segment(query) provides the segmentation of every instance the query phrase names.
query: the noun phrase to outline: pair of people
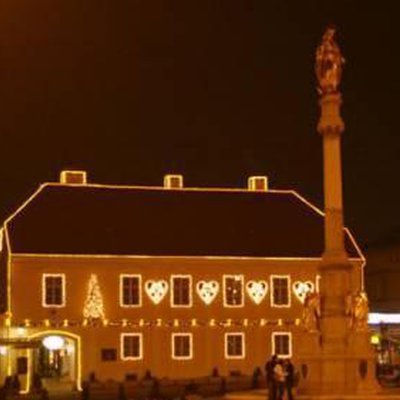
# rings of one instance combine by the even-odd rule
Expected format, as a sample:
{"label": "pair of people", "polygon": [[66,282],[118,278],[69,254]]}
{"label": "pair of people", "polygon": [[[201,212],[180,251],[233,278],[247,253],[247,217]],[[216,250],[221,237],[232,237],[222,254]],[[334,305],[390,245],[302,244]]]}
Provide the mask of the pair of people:
{"label": "pair of people", "polygon": [[288,400],[293,400],[293,396],[292,391],[294,384],[294,367],[290,359],[282,360],[278,359],[278,358],[275,354],[266,364],[265,368],[268,390],[268,400],[282,400],[286,392]]}

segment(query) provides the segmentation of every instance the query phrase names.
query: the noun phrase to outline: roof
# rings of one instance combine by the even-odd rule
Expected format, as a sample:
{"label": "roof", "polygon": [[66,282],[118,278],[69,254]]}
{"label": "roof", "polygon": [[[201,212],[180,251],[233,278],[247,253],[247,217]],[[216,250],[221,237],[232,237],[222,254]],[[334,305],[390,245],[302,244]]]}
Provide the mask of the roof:
{"label": "roof", "polygon": [[[27,254],[110,255],[191,256],[272,257],[321,257],[324,247],[324,214],[293,191],[278,191],[256,192],[245,190],[203,189],[175,189],[89,185],[45,184],[6,221],[7,230],[12,253]],[[362,258],[355,244],[346,229],[346,248],[351,258]]]}

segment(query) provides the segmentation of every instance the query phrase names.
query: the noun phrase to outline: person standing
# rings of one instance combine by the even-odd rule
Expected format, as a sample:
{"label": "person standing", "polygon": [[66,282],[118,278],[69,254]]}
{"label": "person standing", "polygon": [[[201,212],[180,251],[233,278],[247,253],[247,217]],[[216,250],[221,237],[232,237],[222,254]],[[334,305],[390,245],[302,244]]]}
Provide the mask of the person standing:
{"label": "person standing", "polygon": [[274,377],[276,388],[276,396],[277,400],[283,400],[283,398],[285,390],[285,384],[286,378],[282,360],[279,360],[276,364],[274,368]]}
{"label": "person standing", "polygon": [[266,363],[265,367],[266,379],[268,391],[268,400],[276,400],[277,394],[276,386],[276,382],[274,374],[274,369],[277,363],[277,356],[273,355],[271,359]]}
{"label": "person standing", "polygon": [[290,359],[287,359],[284,364],[284,370],[286,379],[285,380],[285,386],[287,394],[287,399],[289,400],[293,400],[293,395],[292,391],[295,384],[295,371],[294,366]]}

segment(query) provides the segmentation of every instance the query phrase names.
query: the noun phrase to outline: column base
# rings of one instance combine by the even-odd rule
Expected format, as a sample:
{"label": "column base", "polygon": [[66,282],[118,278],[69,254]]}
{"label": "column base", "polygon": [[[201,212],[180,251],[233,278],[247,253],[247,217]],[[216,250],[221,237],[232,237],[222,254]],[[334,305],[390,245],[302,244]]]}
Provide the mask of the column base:
{"label": "column base", "polygon": [[310,396],[310,398],[318,398],[318,396],[342,396],[346,395],[359,396],[364,396],[378,394],[381,390],[375,376],[375,356],[369,342],[370,335],[369,331],[361,332],[355,332],[351,331],[347,337],[347,341],[340,350],[330,354],[326,352],[320,342],[320,333],[305,332],[299,339],[300,379],[299,384],[298,393],[302,395]]}

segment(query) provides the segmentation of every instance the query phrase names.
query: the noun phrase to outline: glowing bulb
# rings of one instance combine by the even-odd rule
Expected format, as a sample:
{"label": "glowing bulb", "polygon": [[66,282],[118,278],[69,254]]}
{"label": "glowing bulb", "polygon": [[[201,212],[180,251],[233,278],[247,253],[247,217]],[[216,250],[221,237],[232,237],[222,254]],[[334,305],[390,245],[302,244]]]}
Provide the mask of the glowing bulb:
{"label": "glowing bulb", "polygon": [[26,335],[26,331],[25,328],[21,327],[18,327],[16,330],[16,334],[19,336],[24,336]]}
{"label": "glowing bulb", "polygon": [[7,353],[7,347],[5,346],[0,346],[0,355],[6,355]]}
{"label": "glowing bulb", "polygon": [[375,345],[379,345],[380,341],[380,339],[379,335],[375,334],[371,336],[370,340],[371,344]]}
{"label": "glowing bulb", "polygon": [[58,336],[48,336],[44,338],[42,342],[45,347],[49,350],[58,350],[62,348],[64,344],[64,340],[62,337]]}

